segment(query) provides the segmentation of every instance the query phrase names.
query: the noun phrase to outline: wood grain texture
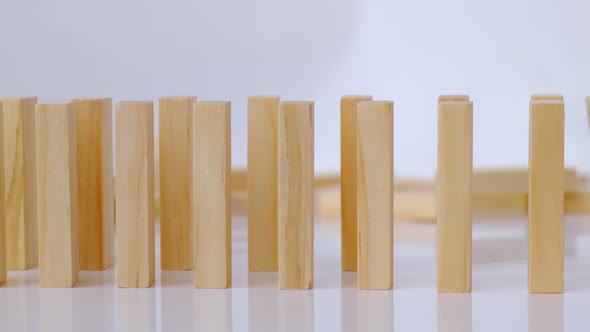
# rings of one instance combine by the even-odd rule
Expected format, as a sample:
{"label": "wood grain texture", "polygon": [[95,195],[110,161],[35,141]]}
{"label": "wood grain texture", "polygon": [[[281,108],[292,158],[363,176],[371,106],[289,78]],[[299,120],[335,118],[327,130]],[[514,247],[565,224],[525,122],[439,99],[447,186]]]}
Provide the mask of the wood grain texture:
{"label": "wood grain texture", "polygon": [[230,286],[232,273],[231,226],[231,106],[229,102],[196,102],[194,106],[192,117],[192,151],[191,215],[193,226],[194,248],[194,287],[199,288],[226,288]]}
{"label": "wood grain texture", "polygon": [[357,166],[356,170],[357,190],[358,259],[358,289],[391,289],[393,285],[393,207],[394,203],[393,190],[393,102],[381,101],[366,101],[358,103],[357,122]]}
{"label": "wood grain texture", "polygon": [[439,292],[471,292],[472,246],[472,173],[473,119],[472,103],[463,101],[455,102],[440,102],[438,113],[438,157],[437,180],[437,287]]}
{"label": "wood grain texture", "polygon": [[279,104],[279,97],[249,97],[248,102],[248,232],[248,265],[250,271],[278,271],[278,243],[277,230],[278,226],[277,205],[278,186],[277,181],[277,120]]}
{"label": "wood grain texture", "polygon": [[192,107],[196,99],[193,95],[185,97],[165,97],[159,99],[159,127],[160,203],[161,214],[160,224],[161,270],[191,270],[193,261],[191,239],[189,192],[190,188],[190,131]]}
{"label": "wood grain texture", "polygon": [[38,237],[37,228],[35,150],[35,106],[37,102],[36,96],[26,98],[20,98],[0,99],[0,103],[3,107],[4,119],[3,131],[4,147],[4,171],[3,175],[5,186],[5,207],[4,214],[6,225],[7,265],[9,270],[22,270],[32,268],[38,264]]}
{"label": "wood grain texture", "polygon": [[114,258],[114,231],[115,225],[113,169],[113,154],[112,103],[111,98],[103,98],[99,99],[75,99],[73,103],[76,115],[77,129],[77,153],[78,215],[79,263],[80,270],[105,270],[113,264]]}
{"label": "wood grain texture", "polygon": [[530,101],[529,153],[529,262],[528,269],[530,293],[563,293],[564,248],[563,237],[564,191],[564,107],[563,102],[556,100]]}
{"label": "wood grain texture", "polygon": [[38,104],[35,111],[36,165],[37,205],[39,238],[39,272],[40,284],[42,288],[72,288],[78,279],[79,262],[78,249],[78,215],[77,196],[76,119],[73,103],[66,104]]}
{"label": "wood grain texture", "polygon": [[149,287],[154,283],[155,269],[154,200],[154,155],[153,138],[154,134],[153,105],[152,101],[139,101],[137,102],[121,102],[116,105],[116,180],[115,184],[116,204],[116,263],[117,283],[118,287],[139,288]]}
{"label": "wood grain texture", "polygon": [[[5,219],[5,201],[4,194],[5,196],[4,183],[4,176],[0,176],[0,286],[6,281],[7,277],[7,263],[6,242]],[[0,174],[4,174],[4,135],[0,135]],[[0,101],[0,128],[4,127],[3,113],[2,109],[2,104]]]}
{"label": "wood grain texture", "polygon": [[279,289],[311,289],[313,285],[314,248],[313,241],[314,236],[313,227],[313,185],[314,163],[314,102],[282,102],[279,109],[278,124],[278,219]]}
{"label": "wood grain texture", "polygon": [[341,205],[341,265],[343,271],[357,271],[357,250],[358,246],[357,223],[357,170],[356,172],[357,164],[357,106],[359,102],[372,100],[372,96],[343,96],[340,101],[341,156]]}

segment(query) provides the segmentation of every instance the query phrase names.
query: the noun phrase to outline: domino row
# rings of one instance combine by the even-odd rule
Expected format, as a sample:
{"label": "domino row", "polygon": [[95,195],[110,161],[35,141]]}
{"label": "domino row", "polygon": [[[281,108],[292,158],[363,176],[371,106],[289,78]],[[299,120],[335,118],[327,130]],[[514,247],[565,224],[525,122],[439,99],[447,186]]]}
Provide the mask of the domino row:
{"label": "domino row", "polygon": [[[155,275],[154,192],[154,110],[152,101],[120,102],[115,107],[115,141],[113,145],[113,115],[111,99],[77,99],[65,104],[38,104],[36,98],[0,99],[2,139],[0,189],[0,284],[6,279],[6,270],[39,267],[41,287],[74,287],[80,270],[104,270],[115,263],[118,287],[152,287]],[[225,288],[231,286],[231,149],[230,102],[202,102],[193,97],[167,97],[159,99],[160,224],[161,266],[163,270],[193,270],[196,288]],[[250,271],[278,271],[280,289],[309,289],[313,287],[313,232],[314,102],[281,102],[278,97],[251,97],[248,101],[248,265]],[[341,99],[341,143],[342,271],[358,271],[358,289],[391,289],[393,285],[393,101],[373,101],[370,96],[346,96]],[[559,293],[563,291],[563,186],[564,104],[561,95],[538,95],[530,98],[529,228],[529,291],[535,293]],[[469,292],[471,288],[471,194],[473,123],[473,105],[468,96],[440,96],[438,106],[437,244],[439,292]]]}

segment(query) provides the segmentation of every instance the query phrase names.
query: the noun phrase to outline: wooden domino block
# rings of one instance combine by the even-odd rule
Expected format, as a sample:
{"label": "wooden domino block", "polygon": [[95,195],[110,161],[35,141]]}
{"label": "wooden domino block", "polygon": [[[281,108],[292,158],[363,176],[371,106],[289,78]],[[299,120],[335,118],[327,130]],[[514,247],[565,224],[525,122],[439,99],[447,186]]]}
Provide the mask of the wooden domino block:
{"label": "wooden domino block", "polygon": [[558,100],[532,100],[530,105],[529,162],[529,194],[528,198],[529,224],[529,262],[528,269],[530,293],[563,293],[564,243],[563,223],[564,205],[564,103]]}
{"label": "wooden domino block", "polygon": [[278,225],[277,208],[277,120],[279,104],[279,97],[249,97],[248,102],[248,170],[247,174],[248,192],[248,265],[250,271],[278,271],[278,246],[277,229]]}
{"label": "wooden domino block", "polygon": [[559,101],[563,102],[564,100],[563,96],[558,94],[540,94],[536,95],[532,95],[531,97],[531,101],[544,101],[542,100],[549,101]]}
{"label": "wooden domino block", "polygon": [[278,126],[278,208],[279,289],[311,289],[313,285],[313,212],[314,144],[314,102],[282,102],[279,109]]}
{"label": "wooden domino block", "polygon": [[358,289],[391,289],[393,285],[393,151],[393,102],[367,101],[358,103],[357,122],[357,166],[356,170],[357,190],[358,258]]}
{"label": "wooden domino block", "polygon": [[459,102],[463,101],[464,102],[468,102],[469,100],[469,96],[467,95],[442,95],[438,97],[438,101],[439,103],[444,102]]}
{"label": "wooden domino block", "polygon": [[78,279],[79,258],[78,253],[77,172],[76,161],[76,118],[73,105],[69,104],[37,104],[35,113],[37,210],[39,237],[39,263],[40,283],[42,288],[72,288]]}
{"label": "wooden domino block", "polygon": [[471,292],[472,246],[472,162],[473,118],[472,103],[463,101],[439,102],[438,119],[438,142],[437,207],[437,281],[439,292]]}
{"label": "wooden domino block", "polygon": [[0,103],[3,107],[4,119],[3,129],[4,149],[4,171],[3,175],[5,186],[5,207],[4,214],[6,225],[7,267],[11,270],[23,270],[36,266],[38,262],[38,245],[36,197],[35,144],[35,106],[37,102],[37,97],[0,99]]}
{"label": "wooden domino block", "polygon": [[75,99],[73,103],[76,115],[77,129],[77,164],[78,206],[79,266],[81,270],[103,270],[113,265],[114,255],[114,232],[115,224],[113,170],[113,140],[112,117],[112,102],[110,98],[102,98],[100,99]]}
{"label": "wooden domino block", "polygon": [[[5,282],[7,277],[6,250],[5,220],[5,216],[4,183],[4,177],[0,175],[0,286]],[[3,135],[0,135],[0,174],[4,174],[4,140]],[[0,103],[0,128],[4,127],[3,126],[3,120],[2,103]]]}
{"label": "wooden domino block", "polygon": [[116,197],[116,261],[117,283],[118,287],[131,288],[144,288],[153,285],[155,274],[154,198],[154,152],[153,139],[154,135],[153,104],[150,100],[136,102],[121,102],[116,105],[116,147],[115,151],[116,173],[115,191]]}
{"label": "wooden domino block", "polygon": [[372,96],[343,96],[340,101],[341,131],[341,201],[340,205],[341,211],[341,263],[343,271],[357,271],[357,203],[356,199],[357,189],[357,175],[356,171],[357,165],[357,106],[359,102],[372,100]]}
{"label": "wooden domino block", "polygon": [[232,273],[231,227],[231,107],[229,102],[196,102],[194,106],[192,117],[192,163],[191,198],[190,198],[194,245],[194,287],[199,288],[226,288],[230,286]]}
{"label": "wooden domino block", "polygon": [[159,99],[159,125],[160,205],[161,212],[160,225],[161,270],[190,270],[192,266],[192,257],[189,196],[190,182],[190,134],[191,114],[193,105],[196,99],[193,95],[186,97],[167,97]]}

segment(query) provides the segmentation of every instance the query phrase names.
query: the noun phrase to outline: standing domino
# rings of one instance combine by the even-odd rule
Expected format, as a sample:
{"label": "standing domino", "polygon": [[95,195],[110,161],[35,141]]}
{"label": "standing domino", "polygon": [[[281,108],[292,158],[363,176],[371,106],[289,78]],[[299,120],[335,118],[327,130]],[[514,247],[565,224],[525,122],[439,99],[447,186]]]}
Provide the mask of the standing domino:
{"label": "standing domino", "polygon": [[314,102],[281,102],[278,119],[278,194],[279,278],[279,289],[311,289],[313,285],[313,189],[314,167]]}
{"label": "standing domino", "polygon": [[115,183],[116,203],[116,266],[118,287],[127,288],[145,288],[153,285],[155,274],[154,200],[154,139],[153,104],[150,100],[138,102],[119,102],[116,107],[116,179]]}
{"label": "standing domino", "polygon": [[103,270],[111,266],[114,260],[114,231],[115,225],[113,169],[113,151],[112,102],[110,98],[100,99],[78,99],[73,101],[76,116],[77,128],[77,169],[78,203],[79,262],[81,270]]}
{"label": "standing domino", "polygon": [[358,103],[357,125],[357,158],[356,178],[357,182],[358,234],[358,289],[391,289],[393,285],[393,141],[393,102],[381,101],[367,101]]}
{"label": "standing domino", "polygon": [[359,102],[372,100],[372,96],[343,96],[340,101],[340,106],[341,154],[341,171],[340,184],[341,192],[340,196],[341,200],[340,204],[341,212],[341,265],[343,271],[356,271],[358,254],[357,209],[357,160],[358,156],[357,145],[357,137],[358,125],[357,120],[358,106]]}
{"label": "standing domino", "polygon": [[73,104],[40,104],[36,106],[35,118],[36,128],[35,132],[36,142],[36,176],[39,241],[39,274],[41,288],[71,288],[77,282],[79,266],[78,245],[77,181],[76,138],[76,119]]}
{"label": "standing domino", "polygon": [[437,287],[439,292],[471,292],[472,246],[472,210],[471,206],[472,194],[472,138],[473,118],[472,103],[464,101],[444,101],[439,103],[438,118],[438,152],[437,185]]}
{"label": "standing domino", "polygon": [[231,108],[230,102],[198,102],[194,104],[192,119],[192,157],[191,198],[190,198],[194,245],[194,287],[199,288],[226,288],[230,286],[232,273],[231,224]]}
{"label": "standing domino", "polygon": [[529,157],[529,201],[528,205],[529,223],[529,264],[528,269],[530,293],[563,293],[563,285],[564,253],[563,249],[564,177],[564,103],[560,100],[531,100],[530,108]]}
{"label": "standing domino", "polygon": [[196,99],[193,95],[186,97],[164,97],[159,100],[159,131],[160,207],[161,214],[160,225],[161,266],[162,270],[189,270],[193,267],[192,256],[189,195],[190,185],[190,136],[191,114],[193,105]]}
{"label": "standing domino", "polygon": [[247,176],[248,198],[248,265],[250,271],[276,271],[278,267],[278,248],[277,229],[278,225],[277,206],[277,122],[279,103],[279,97],[249,97],[248,102],[248,172]]}
{"label": "standing domino", "polygon": [[38,245],[36,197],[35,144],[35,106],[37,102],[37,97],[0,99],[0,103],[3,107],[4,121],[3,127],[4,151],[4,165],[5,201],[4,213],[6,230],[7,266],[9,270],[23,270],[36,266],[38,262]]}

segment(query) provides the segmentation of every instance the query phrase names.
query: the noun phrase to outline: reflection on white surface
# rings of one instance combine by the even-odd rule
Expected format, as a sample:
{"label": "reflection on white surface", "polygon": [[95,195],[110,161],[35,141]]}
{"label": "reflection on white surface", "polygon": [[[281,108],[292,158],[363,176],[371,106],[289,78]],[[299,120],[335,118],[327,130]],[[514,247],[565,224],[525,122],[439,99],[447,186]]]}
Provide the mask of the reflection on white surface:
{"label": "reflection on white surface", "polygon": [[357,298],[357,317],[358,331],[393,331],[393,300],[391,291],[380,291],[364,290],[362,291],[358,291]]}
{"label": "reflection on white surface", "polygon": [[437,320],[438,332],[472,332],[472,305],[471,294],[456,294],[446,293],[444,294],[438,294],[437,305]]}
{"label": "reflection on white surface", "polygon": [[249,332],[263,332],[267,331],[272,332],[278,331],[278,295],[279,291],[277,286],[278,278],[277,273],[271,272],[250,272],[248,278],[249,282],[248,297],[248,310]]}
{"label": "reflection on white surface", "polygon": [[559,294],[529,294],[528,309],[528,332],[564,332],[563,311],[563,295]]}
{"label": "reflection on white surface", "polygon": [[199,289],[192,292],[193,296],[194,310],[193,314],[196,331],[205,331],[228,332],[232,331],[232,294],[231,290],[217,289]]}
{"label": "reflection on white surface", "polygon": [[313,291],[299,290],[281,290],[278,295],[279,301],[278,313],[279,327],[278,331],[282,332],[293,331],[314,331],[314,301]]}
{"label": "reflection on white surface", "polygon": [[154,290],[150,288],[140,288],[136,289],[130,288],[119,288],[116,294],[116,311],[117,332],[138,331],[156,331],[156,326],[155,321],[156,317],[155,312],[155,301]]}
{"label": "reflection on white surface", "polygon": [[[570,218],[565,225],[573,250],[565,259],[565,293],[561,295],[529,295],[527,289],[527,259],[507,260],[507,250],[495,251],[491,245],[479,252],[485,259],[473,263],[473,294],[437,294],[436,289],[436,264],[434,244],[418,238],[421,233],[434,225],[415,225],[421,232],[409,232],[414,225],[396,223],[396,238],[408,236],[395,250],[394,287],[393,291],[360,291],[356,289],[357,275],[353,272],[339,272],[339,229],[329,230],[326,225],[315,233],[315,263],[316,288],[309,291],[279,291],[277,272],[248,272],[244,242],[233,247],[240,248],[233,253],[233,288],[222,290],[194,290],[192,271],[157,271],[155,287],[148,289],[121,289],[116,287],[114,270],[95,272],[82,271],[77,286],[72,289],[39,289],[38,270],[9,271],[7,284],[0,286],[0,332],[73,331],[92,332],[97,331],[230,331],[243,332],[364,331],[474,331],[507,332],[516,331],[587,332],[590,325],[590,230],[584,226],[589,221],[585,218]],[[518,249],[527,239],[520,224],[509,222],[495,225],[491,220],[487,225],[474,224],[474,242],[487,238],[501,245],[506,237]],[[244,230],[245,222],[235,223],[234,241],[245,241]]]}
{"label": "reflection on white surface", "polygon": [[74,331],[73,312],[73,295],[71,290],[49,289],[42,289],[39,296],[40,306],[40,325],[44,331],[51,332],[70,332]]}

